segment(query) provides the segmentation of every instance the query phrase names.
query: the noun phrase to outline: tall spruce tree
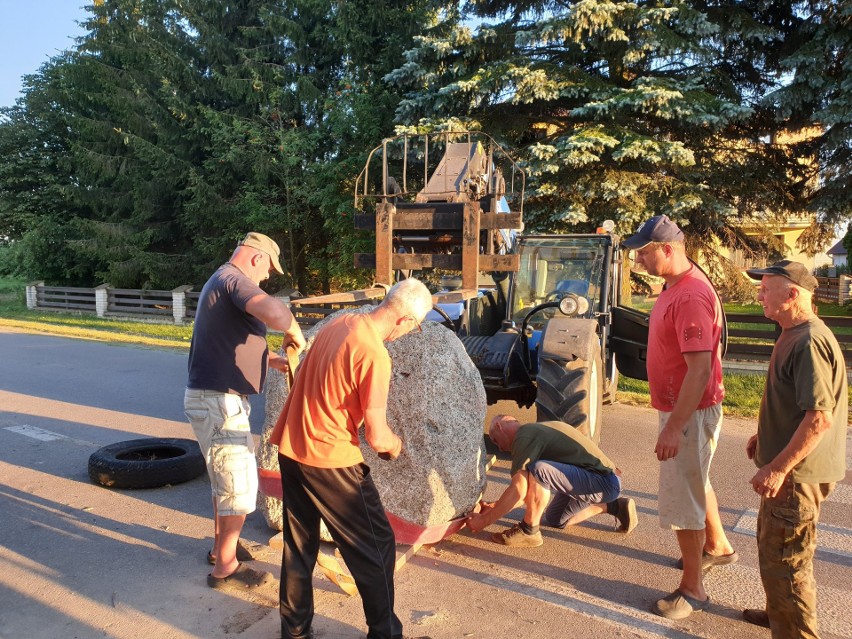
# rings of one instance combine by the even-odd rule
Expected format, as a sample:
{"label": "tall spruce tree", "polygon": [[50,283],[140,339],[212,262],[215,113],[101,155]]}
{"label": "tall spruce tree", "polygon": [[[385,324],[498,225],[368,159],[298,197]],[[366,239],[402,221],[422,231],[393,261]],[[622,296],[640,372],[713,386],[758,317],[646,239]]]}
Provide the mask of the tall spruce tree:
{"label": "tall spruce tree", "polygon": [[[52,72],[34,78],[32,93],[0,131],[0,145],[20,152],[0,170],[0,204],[8,237],[28,236],[33,242],[17,244],[24,253],[33,248],[28,274],[86,285],[106,281],[114,285],[165,288],[183,283],[199,283],[232,250],[237,238],[249,228],[269,233],[281,243],[290,280],[307,292],[352,283],[351,256],[357,240],[351,222],[351,184],[364,153],[390,131],[398,96],[380,81],[433,18],[438,3],[294,0],[275,2],[268,0],[98,0],[92,8],[86,35]],[[55,135],[61,151],[56,154],[62,201],[48,191],[36,158],[49,135]],[[22,208],[29,198],[27,183],[43,183],[42,194],[57,201]],[[48,270],[39,265],[48,253],[62,256],[63,268]]]}
{"label": "tall spruce tree", "polygon": [[42,66],[38,73],[24,77],[22,96],[13,107],[3,109],[0,121],[0,243],[5,245],[0,271],[18,276],[39,277],[54,284],[71,284],[86,281],[94,266],[89,260],[73,252],[71,243],[79,234],[78,220],[87,216],[88,212],[72,195],[78,184],[74,170],[73,155],[68,137],[69,123],[67,114],[62,107],[69,82],[67,78],[68,56],[63,55]]}
{"label": "tall spruce tree", "polygon": [[68,133],[78,185],[72,195],[91,214],[79,221],[84,234],[73,242],[72,251],[100,265],[90,277],[120,287],[136,286],[168,288],[184,282],[191,268],[188,256],[191,245],[178,222],[185,190],[200,145],[198,133],[192,129],[193,99],[199,95],[198,75],[193,66],[193,43],[177,3],[169,0],[104,0],[91,7],[92,17],[86,22],[87,31],[67,68],[69,87],[62,107],[68,114],[70,125]]}
{"label": "tall spruce tree", "polygon": [[790,80],[764,100],[774,109],[780,122],[789,129],[809,131],[795,145],[795,155],[810,159],[802,166],[807,206],[816,216],[816,223],[800,238],[804,247],[816,251],[852,216],[852,3],[829,1],[792,2],[795,22],[779,54],[778,66]]}
{"label": "tall spruce tree", "polygon": [[804,170],[791,145],[777,143],[782,127],[761,98],[776,86],[778,65],[786,39],[798,23],[793,8],[785,3],[727,2],[584,0],[569,2],[473,0],[466,7],[478,26],[457,25],[446,38],[422,37],[388,79],[408,92],[396,114],[403,128],[482,127],[519,151],[529,177],[527,228],[553,232],[589,230],[607,218],[615,220],[619,231],[629,232],[650,215],[664,213],[685,225],[695,249],[713,250],[715,235],[729,246],[758,250],[759,244],[741,233],[742,216],[755,216],[766,223],[800,211],[805,203]]}

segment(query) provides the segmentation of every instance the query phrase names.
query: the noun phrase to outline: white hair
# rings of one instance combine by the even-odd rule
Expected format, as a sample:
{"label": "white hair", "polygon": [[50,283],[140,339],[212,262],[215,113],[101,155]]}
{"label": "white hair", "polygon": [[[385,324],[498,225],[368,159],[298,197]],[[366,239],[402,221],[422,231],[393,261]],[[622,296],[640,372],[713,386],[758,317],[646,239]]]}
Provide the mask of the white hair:
{"label": "white hair", "polygon": [[408,278],[391,287],[381,304],[390,308],[400,316],[410,315],[415,318],[418,322],[422,322],[426,315],[432,308],[433,304],[431,294],[426,286],[418,280],[413,278]]}

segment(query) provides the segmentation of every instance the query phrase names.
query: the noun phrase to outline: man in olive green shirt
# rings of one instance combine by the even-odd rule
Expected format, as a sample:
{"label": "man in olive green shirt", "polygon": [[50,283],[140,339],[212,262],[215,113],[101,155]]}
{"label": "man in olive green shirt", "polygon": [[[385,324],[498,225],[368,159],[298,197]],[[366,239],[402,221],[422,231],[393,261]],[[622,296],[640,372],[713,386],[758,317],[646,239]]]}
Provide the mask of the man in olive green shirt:
{"label": "man in olive green shirt", "polygon": [[467,525],[474,532],[480,531],[523,503],[526,508],[522,521],[507,530],[492,534],[491,539],[496,543],[514,547],[535,547],[543,544],[539,525],[561,528],[579,523],[597,514],[606,513],[616,516],[620,531],[630,532],[638,522],[633,499],[619,497],[621,490],[621,473],[594,443],[571,426],[561,422],[533,423],[522,425],[513,417],[498,414],[489,426],[489,436],[500,449],[512,453],[511,484],[496,502],[480,502],[479,511],[468,516]]}
{"label": "man in olive green shirt", "polygon": [[778,322],[782,330],[773,350],[758,421],[758,432],[748,440],[747,453],[759,469],[751,480],[754,490],[761,498],[757,529],[759,566],[767,601],[766,610],[746,609],[743,614],[746,621],[771,628],[773,639],[817,638],[816,586],[813,574],[813,558],[816,546],[816,528],[822,503],[846,473],[845,451],[848,416],[848,384],[844,357],[835,336],[813,312],[812,295],[818,282],[801,263],[785,260],[764,269],[752,269],[747,272],[754,279],[761,279],[759,297],[765,316]]}

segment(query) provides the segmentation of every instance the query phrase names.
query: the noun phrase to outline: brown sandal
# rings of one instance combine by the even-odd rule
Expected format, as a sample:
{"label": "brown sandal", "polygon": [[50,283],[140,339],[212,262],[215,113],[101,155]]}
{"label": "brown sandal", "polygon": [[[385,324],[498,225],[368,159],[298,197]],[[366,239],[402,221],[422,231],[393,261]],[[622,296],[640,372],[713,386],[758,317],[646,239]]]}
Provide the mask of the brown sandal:
{"label": "brown sandal", "polygon": [[252,590],[274,580],[270,573],[253,569],[243,564],[239,564],[238,568],[229,576],[220,578],[214,577],[211,573],[207,577],[207,584],[212,588],[220,590]]}

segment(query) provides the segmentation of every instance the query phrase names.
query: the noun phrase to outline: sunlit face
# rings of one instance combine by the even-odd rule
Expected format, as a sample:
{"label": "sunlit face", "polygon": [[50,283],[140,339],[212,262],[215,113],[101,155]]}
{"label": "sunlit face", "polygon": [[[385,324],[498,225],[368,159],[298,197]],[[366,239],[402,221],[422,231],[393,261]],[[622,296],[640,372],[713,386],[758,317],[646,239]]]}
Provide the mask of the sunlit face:
{"label": "sunlit face", "polygon": [[791,284],[785,277],[778,275],[764,275],[761,280],[758,295],[758,300],[763,307],[765,316],[770,319],[777,319],[780,314],[788,309],[792,300],[791,291]]}
{"label": "sunlit face", "polygon": [[664,246],[657,243],[652,243],[634,251],[634,260],[636,264],[644,268],[647,273],[655,276],[660,275],[665,258]]}

